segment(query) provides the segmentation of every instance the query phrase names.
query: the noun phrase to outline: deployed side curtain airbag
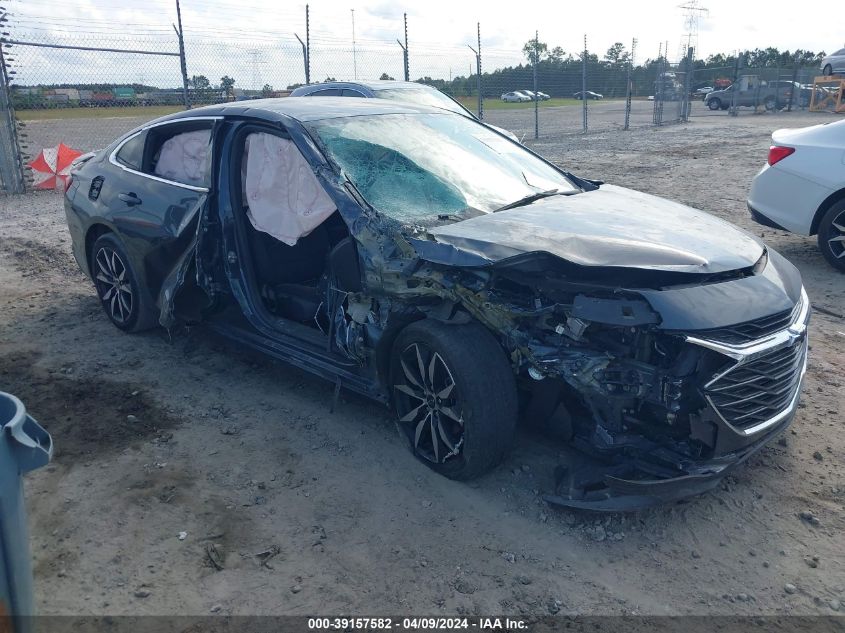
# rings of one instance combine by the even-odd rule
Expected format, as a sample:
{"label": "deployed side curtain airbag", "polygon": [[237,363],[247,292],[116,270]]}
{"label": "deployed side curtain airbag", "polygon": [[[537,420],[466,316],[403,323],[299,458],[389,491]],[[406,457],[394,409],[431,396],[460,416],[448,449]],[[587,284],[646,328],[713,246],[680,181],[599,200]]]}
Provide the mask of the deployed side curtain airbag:
{"label": "deployed side curtain airbag", "polygon": [[207,178],[209,171],[209,166],[211,142],[211,129],[181,133],[174,136],[163,143],[161,147],[159,157],[155,165],[154,174],[168,180],[195,186],[208,186]]}
{"label": "deployed side curtain airbag", "polygon": [[246,158],[246,176],[244,180],[244,188],[249,209],[248,216],[255,229],[269,234],[288,245],[294,246],[298,239],[307,235],[328,218],[337,209],[334,203],[319,183],[310,166],[292,141],[267,133],[249,134]]}

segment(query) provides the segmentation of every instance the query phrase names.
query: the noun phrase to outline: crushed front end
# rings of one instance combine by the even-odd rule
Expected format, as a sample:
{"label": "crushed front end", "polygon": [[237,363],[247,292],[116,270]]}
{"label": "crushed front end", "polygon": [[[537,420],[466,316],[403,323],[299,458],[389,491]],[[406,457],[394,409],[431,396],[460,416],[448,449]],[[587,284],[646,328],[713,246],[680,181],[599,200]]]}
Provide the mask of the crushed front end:
{"label": "crushed front end", "polygon": [[[544,498],[550,503],[602,511],[636,509],[697,494],[713,488],[729,471],[752,455],[788,425],[796,410],[806,363],[809,302],[793,266],[772,252],[773,261],[764,258],[755,269],[701,279],[690,285],[689,279],[647,271],[609,271],[587,282],[545,259],[496,268],[475,289],[461,286],[462,303],[503,334],[525,395],[523,418],[579,449],[587,458],[582,465],[564,464],[555,473],[555,491]],[[534,267],[546,269],[539,280]],[[638,282],[644,287],[629,290]]]}

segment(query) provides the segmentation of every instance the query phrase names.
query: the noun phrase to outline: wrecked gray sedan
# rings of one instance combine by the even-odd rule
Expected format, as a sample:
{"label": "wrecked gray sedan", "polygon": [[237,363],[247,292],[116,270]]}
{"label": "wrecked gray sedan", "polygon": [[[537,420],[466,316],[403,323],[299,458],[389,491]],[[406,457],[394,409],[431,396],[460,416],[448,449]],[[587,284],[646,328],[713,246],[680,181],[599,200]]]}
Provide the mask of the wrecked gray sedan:
{"label": "wrecked gray sedan", "polygon": [[317,97],[227,104],[178,113],[141,127],[77,164],[65,198],[75,258],[93,280],[107,317],[121,330],[137,331],[160,324],[172,331],[197,323],[334,382],[389,404],[413,454],[436,471],[456,480],[476,477],[495,466],[509,448],[519,419],[579,448],[587,458],[576,466],[561,463],[549,502],[598,509],[633,508],[705,491],[791,423],[806,363],[809,303],[796,268],[754,237],[710,215],[670,201],[571,175],[482,124],[449,112],[383,101]]}

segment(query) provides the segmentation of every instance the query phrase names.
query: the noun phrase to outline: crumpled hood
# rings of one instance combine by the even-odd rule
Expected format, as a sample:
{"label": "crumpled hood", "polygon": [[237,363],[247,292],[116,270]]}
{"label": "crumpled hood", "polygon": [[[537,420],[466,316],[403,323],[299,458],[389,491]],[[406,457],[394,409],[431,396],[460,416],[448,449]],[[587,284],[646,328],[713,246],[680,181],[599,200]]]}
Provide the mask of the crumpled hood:
{"label": "crumpled hood", "polygon": [[430,230],[433,241],[413,240],[414,246],[422,258],[445,263],[474,265],[494,263],[507,258],[531,252],[546,252],[576,264],[587,266],[605,266],[711,274],[753,266],[764,252],[762,242],[731,224],[699,210],[655,196],[612,185],[602,185],[600,189],[574,195],[545,198],[527,206],[480,216]]}

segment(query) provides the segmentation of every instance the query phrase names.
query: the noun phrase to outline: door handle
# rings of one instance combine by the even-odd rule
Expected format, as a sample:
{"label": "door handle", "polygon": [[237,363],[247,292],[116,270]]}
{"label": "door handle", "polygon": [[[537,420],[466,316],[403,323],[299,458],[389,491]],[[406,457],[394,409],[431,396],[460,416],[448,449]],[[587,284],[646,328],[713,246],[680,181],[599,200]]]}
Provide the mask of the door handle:
{"label": "door handle", "polygon": [[129,206],[134,206],[142,203],[141,199],[133,192],[127,193],[119,193],[117,198]]}

